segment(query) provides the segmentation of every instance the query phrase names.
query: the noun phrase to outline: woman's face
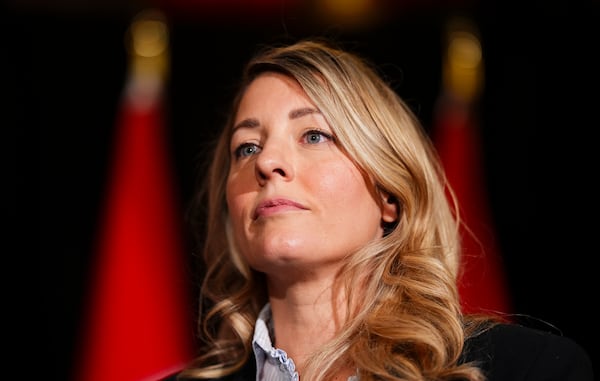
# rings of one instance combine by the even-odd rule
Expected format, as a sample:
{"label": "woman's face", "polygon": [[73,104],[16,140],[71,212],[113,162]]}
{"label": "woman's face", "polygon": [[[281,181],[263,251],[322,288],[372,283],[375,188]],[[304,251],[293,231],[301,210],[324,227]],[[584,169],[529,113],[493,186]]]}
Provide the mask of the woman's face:
{"label": "woman's face", "polygon": [[252,267],[273,276],[287,276],[300,269],[338,269],[341,258],[369,241],[382,236],[381,221],[383,217],[381,203],[373,197],[358,169],[337,147],[331,128],[297,83],[284,75],[266,72],[254,80],[244,94],[237,113],[230,145],[231,161],[226,191],[227,201],[236,247]]}

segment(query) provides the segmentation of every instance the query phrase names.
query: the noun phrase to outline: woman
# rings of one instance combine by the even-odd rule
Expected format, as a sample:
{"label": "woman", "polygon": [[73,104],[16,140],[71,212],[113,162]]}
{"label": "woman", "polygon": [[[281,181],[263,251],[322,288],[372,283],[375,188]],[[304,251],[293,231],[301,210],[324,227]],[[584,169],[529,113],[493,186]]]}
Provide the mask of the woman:
{"label": "woman", "polygon": [[591,363],[585,352],[570,339],[488,318],[462,315],[456,282],[460,267],[459,219],[455,202],[447,202],[451,193],[431,143],[409,108],[366,61],[324,42],[309,40],[264,50],[247,63],[239,92],[215,150],[201,205],[209,207],[198,214],[208,216],[204,247],[205,275],[201,291],[201,354],[195,362],[172,379],[283,380],[466,380],[570,379],[593,380]]}

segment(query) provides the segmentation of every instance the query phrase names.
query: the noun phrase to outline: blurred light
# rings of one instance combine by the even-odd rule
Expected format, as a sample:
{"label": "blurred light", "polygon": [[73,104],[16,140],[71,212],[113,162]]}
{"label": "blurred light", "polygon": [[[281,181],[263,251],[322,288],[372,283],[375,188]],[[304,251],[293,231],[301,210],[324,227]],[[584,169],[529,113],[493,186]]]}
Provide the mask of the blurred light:
{"label": "blurred light", "polygon": [[169,70],[169,30],[164,13],[156,9],[148,9],[140,12],[134,17],[126,34],[126,44],[129,55],[129,77],[127,94],[136,105],[141,108],[152,107],[161,93]]}
{"label": "blurred light", "polygon": [[168,44],[168,33],[166,24],[161,21],[145,20],[141,20],[133,23],[131,27],[132,33],[132,42],[134,54],[144,57],[152,57],[157,56],[164,52]]}
{"label": "blurred light", "polygon": [[382,7],[373,0],[316,0],[314,4],[314,14],[328,23],[334,23],[344,27],[361,27],[371,25],[377,21],[382,12]]}
{"label": "blurred light", "polygon": [[443,70],[443,76],[444,88],[453,95],[466,102],[471,102],[479,93],[483,86],[483,60],[481,44],[474,26],[471,22],[462,18],[456,18],[449,21],[446,37],[446,50],[444,55]]}
{"label": "blurred light", "polygon": [[363,15],[368,12],[372,5],[371,0],[323,0],[323,6],[327,9],[332,13],[340,17],[354,17],[358,16]]}
{"label": "blurred light", "polygon": [[458,67],[459,67],[469,70],[475,70],[480,63],[481,59],[481,47],[478,40],[472,34],[461,32],[455,32],[451,37],[450,43],[448,49],[449,61]]}

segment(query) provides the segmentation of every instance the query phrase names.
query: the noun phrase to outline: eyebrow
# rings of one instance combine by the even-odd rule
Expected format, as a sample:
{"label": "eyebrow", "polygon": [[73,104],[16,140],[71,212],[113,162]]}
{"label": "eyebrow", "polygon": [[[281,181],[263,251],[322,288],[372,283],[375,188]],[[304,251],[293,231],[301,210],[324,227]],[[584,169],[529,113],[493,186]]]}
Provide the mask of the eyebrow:
{"label": "eyebrow", "polygon": [[[312,108],[307,107],[291,110],[288,115],[289,119],[297,119],[307,115],[314,114],[320,114],[319,110]],[[259,126],[260,122],[255,118],[248,118],[243,120],[236,124],[233,128],[233,132],[240,128],[254,128]]]}
{"label": "eyebrow", "polygon": [[241,121],[234,126],[232,132],[235,132],[237,129],[242,128],[254,128],[259,126],[260,124],[258,120],[254,118],[248,118]]}
{"label": "eyebrow", "polygon": [[317,113],[320,114],[320,111],[316,109],[307,107],[305,108],[295,109],[291,111],[290,111],[288,115],[289,119],[296,119],[302,117],[306,115],[313,114]]}

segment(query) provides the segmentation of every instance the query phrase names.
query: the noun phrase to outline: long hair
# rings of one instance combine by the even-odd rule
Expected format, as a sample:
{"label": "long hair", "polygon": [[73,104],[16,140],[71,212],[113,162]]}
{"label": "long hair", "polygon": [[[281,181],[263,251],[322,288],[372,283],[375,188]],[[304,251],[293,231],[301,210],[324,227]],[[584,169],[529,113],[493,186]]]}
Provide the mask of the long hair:
{"label": "long hair", "polygon": [[339,281],[339,289],[349,296],[346,321],[335,337],[308,360],[301,376],[307,380],[328,380],[342,364],[356,366],[361,380],[483,380],[482,372],[473,364],[460,364],[460,357],[470,326],[462,315],[456,283],[460,266],[459,218],[455,201],[432,143],[412,111],[369,62],[355,54],[338,48],[328,42],[313,39],[300,41],[290,45],[268,47],[256,54],[247,64],[228,119],[217,143],[201,199],[208,212],[203,253],[206,272],[201,287],[199,324],[201,353],[196,362],[181,374],[189,378],[215,378],[233,373],[251,359],[253,328],[259,312],[268,299],[263,275],[251,269],[237,251],[230,235],[225,190],[229,168],[229,144],[236,112],[245,89],[262,72],[278,72],[295,79],[327,120],[336,138],[336,143],[364,175],[372,191],[386,192],[397,203],[399,214],[397,222],[385,228],[384,236],[348,256]]}

